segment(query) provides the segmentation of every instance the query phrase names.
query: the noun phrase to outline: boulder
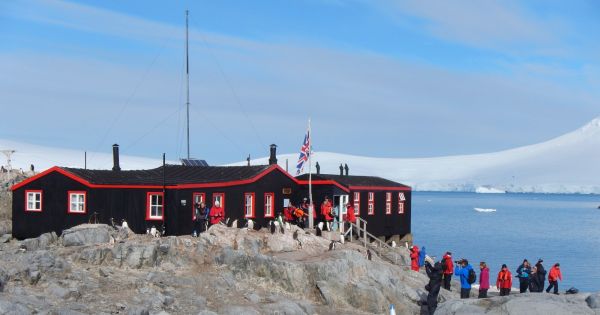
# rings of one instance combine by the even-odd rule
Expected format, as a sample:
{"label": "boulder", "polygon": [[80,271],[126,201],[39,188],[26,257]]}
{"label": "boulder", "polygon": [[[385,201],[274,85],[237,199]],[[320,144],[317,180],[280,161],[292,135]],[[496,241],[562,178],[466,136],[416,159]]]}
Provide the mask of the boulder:
{"label": "boulder", "polygon": [[586,298],[586,302],[590,308],[595,309],[600,309],[600,292],[598,292],[592,294]]}
{"label": "boulder", "polygon": [[1,220],[0,223],[0,235],[9,234],[13,233],[12,232],[12,221],[8,220]]}
{"label": "boulder", "polygon": [[297,304],[292,301],[288,300],[281,300],[275,303],[265,304],[261,306],[262,310],[261,314],[270,314],[291,315],[305,315],[307,314],[304,309]]}
{"label": "boulder", "polygon": [[10,241],[12,239],[12,235],[10,234],[2,234],[4,235],[0,236],[0,244],[2,243],[6,243]]}
{"label": "boulder", "polygon": [[127,311],[127,315],[149,315],[149,311],[147,307],[137,306],[131,306],[133,307],[129,307]]}
{"label": "boulder", "polygon": [[51,232],[49,233],[45,233],[35,238],[26,239],[21,242],[21,246],[25,248],[25,249],[29,251],[33,251],[41,249],[47,249],[51,245],[55,244],[57,242],[58,238],[55,232]]}
{"label": "boulder", "polygon": [[66,230],[64,230],[61,237],[63,246],[67,247],[71,246],[94,245],[98,244],[109,243],[111,239],[110,233],[111,229],[108,225],[102,224],[82,224]]}

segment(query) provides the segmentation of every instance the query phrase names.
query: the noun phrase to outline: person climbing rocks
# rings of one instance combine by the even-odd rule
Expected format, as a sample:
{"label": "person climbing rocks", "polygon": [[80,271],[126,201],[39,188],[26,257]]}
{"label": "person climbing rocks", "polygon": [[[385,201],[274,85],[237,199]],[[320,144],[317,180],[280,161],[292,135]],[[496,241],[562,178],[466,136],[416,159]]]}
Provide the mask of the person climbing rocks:
{"label": "person climbing rocks", "polygon": [[468,299],[470,294],[471,286],[475,281],[473,277],[472,273],[475,273],[471,265],[469,264],[467,259],[462,259],[457,262],[457,266],[454,272],[455,275],[460,277],[461,287],[460,295],[461,299]]}
{"label": "person climbing rocks", "polygon": [[423,267],[425,262],[426,254],[426,249],[424,245],[420,250],[419,252],[419,256],[418,263],[419,267]]}
{"label": "person climbing rocks", "polygon": [[210,210],[210,214],[209,214],[211,226],[219,223],[223,220],[224,214],[224,210],[221,206],[219,201],[215,201],[214,205],[213,206]]}
{"label": "person climbing rocks", "polygon": [[496,286],[499,290],[500,292],[500,296],[505,296],[509,295],[512,287],[512,275],[508,269],[507,265],[503,264],[497,278]]}
{"label": "person climbing rocks", "polygon": [[559,263],[556,263],[550,270],[548,276],[549,285],[545,292],[549,293],[552,288],[554,288],[554,294],[558,295],[558,280],[562,280],[562,276]]}
{"label": "person climbing rocks", "polygon": [[531,267],[527,259],[524,259],[521,265],[517,268],[516,272],[519,279],[520,289],[520,293],[524,293],[528,290],[531,271]]}
{"label": "person climbing rocks", "polygon": [[454,272],[454,265],[452,259],[451,252],[447,251],[449,252],[446,252],[442,259],[442,264],[444,277],[443,282],[443,288],[449,291],[451,291],[451,279]]}
{"label": "person climbing rocks", "polygon": [[542,263],[543,263],[543,259],[539,258],[535,266],[537,269],[537,275],[540,286],[539,287],[538,292],[543,292],[544,290],[545,285],[546,273],[547,273]]}
{"label": "person climbing rocks", "polygon": [[328,196],[325,196],[325,198],[321,206],[321,214],[323,217],[328,231],[331,231],[331,221],[333,220],[332,213],[332,206]]}
{"label": "person climbing rocks", "polygon": [[419,272],[419,266],[418,262],[419,258],[419,249],[417,245],[413,245],[410,249],[411,266],[411,270]]}
{"label": "person climbing rocks", "polygon": [[443,279],[443,270],[441,262],[437,262],[432,266],[427,260],[424,265],[427,275],[429,278],[429,282],[425,288],[428,292],[426,304],[427,304],[428,314],[433,315],[437,307],[437,299],[441,286]]}
{"label": "person climbing rocks", "polygon": [[489,289],[490,285],[489,278],[489,269],[487,266],[486,262],[480,262],[480,278],[479,276],[480,282],[478,298],[487,298],[487,293]]}

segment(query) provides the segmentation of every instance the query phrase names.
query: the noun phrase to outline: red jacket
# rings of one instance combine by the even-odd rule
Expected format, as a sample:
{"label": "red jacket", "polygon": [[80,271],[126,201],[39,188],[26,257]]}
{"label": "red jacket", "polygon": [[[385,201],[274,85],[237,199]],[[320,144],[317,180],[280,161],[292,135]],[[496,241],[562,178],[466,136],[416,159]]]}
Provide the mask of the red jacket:
{"label": "red jacket", "polygon": [[446,269],[443,273],[446,275],[450,275],[454,273],[454,265],[452,259],[453,258],[449,255],[445,255],[444,254],[443,259],[445,259]]}
{"label": "red jacket", "polygon": [[414,245],[411,251],[410,257],[411,259],[411,269],[415,271],[419,271],[419,266],[418,262],[419,256],[419,250],[418,246]]}
{"label": "red jacket", "polygon": [[352,223],[356,223],[356,219],[354,207],[353,206],[349,206],[348,208],[347,206],[347,212],[346,219],[347,221]]}
{"label": "red jacket", "polygon": [[557,281],[557,279],[560,279],[562,282],[562,275],[560,269],[555,266],[554,266],[550,269],[548,277],[549,282],[550,281]]}
{"label": "red jacket", "polygon": [[489,268],[485,267],[484,269],[481,269],[480,276],[480,289],[489,289],[490,285],[489,278]]}
{"label": "red jacket", "polygon": [[334,219],[331,217],[331,213],[332,207],[330,202],[323,202],[323,203],[321,206],[321,213],[324,217],[326,221],[330,221]]}
{"label": "red jacket", "polygon": [[512,288],[512,276],[511,272],[507,269],[508,270],[501,270],[498,274],[496,285],[499,288],[507,289]]}
{"label": "red jacket", "polygon": [[219,207],[213,206],[210,211],[210,224],[212,225],[217,224],[223,219],[224,215],[224,209],[221,207]]}
{"label": "red jacket", "polygon": [[289,222],[293,221],[293,207],[285,207],[283,212],[285,220]]}

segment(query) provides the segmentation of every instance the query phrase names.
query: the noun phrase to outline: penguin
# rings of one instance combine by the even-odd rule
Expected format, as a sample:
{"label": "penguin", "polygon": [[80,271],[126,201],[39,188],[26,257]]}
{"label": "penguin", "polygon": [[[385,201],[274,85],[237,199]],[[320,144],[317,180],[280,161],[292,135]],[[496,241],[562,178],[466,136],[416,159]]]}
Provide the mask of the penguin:
{"label": "penguin", "polygon": [[154,237],[158,237],[158,232],[155,226],[152,226],[149,231],[149,234]]}
{"label": "penguin", "polygon": [[323,228],[323,224],[324,226],[323,222],[319,222],[317,225],[317,226],[322,232]]}
{"label": "penguin", "polygon": [[367,250],[367,254],[366,252],[367,258],[370,262],[372,259],[372,254],[370,250],[368,248]]}
{"label": "penguin", "polygon": [[127,221],[124,219],[123,219],[121,224],[122,228],[129,228]]}
{"label": "penguin", "polygon": [[291,230],[291,226],[289,222],[285,222],[285,227],[287,230]]}
{"label": "penguin", "polygon": [[335,241],[332,240],[329,245],[329,251],[335,250]]}
{"label": "penguin", "polygon": [[295,231],[294,231],[293,235],[293,239],[296,240],[298,240],[298,230],[297,230]]}
{"label": "penguin", "polygon": [[275,234],[276,230],[275,223],[272,221],[270,221],[270,232],[271,234]]}
{"label": "penguin", "polygon": [[244,218],[242,218],[238,220],[238,228],[242,228],[247,227],[247,220]]}
{"label": "penguin", "polygon": [[299,249],[302,249],[303,247],[302,242],[299,240],[297,240]]}
{"label": "penguin", "polygon": [[316,236],[322,236],[322,232],[321,227],[320,229],[318,225],[316,228]]}
{"label": "penguin", "polygon": [[249,230],[254,229],[254,221],[250,219],[248,219],[246,225],[246,226],[248,229]]}
{"label": "penguin", "polygon": [[392,248],[396,248],[397,245],[395,241],[392,241],[391,244]]}
{"label": "penguin", "polygon": [[228,216],[225,220],[225,222],[224,222],[226,226],[231,227],[230,223],[229,225],[230,219]]}
{"label": "penguin", "polygon": [[253,227],[253,228],[255,231],[259,231],[262,227],[258,222],[254,222]]}
{"label": "penguin", "polygon": [[110,223],[111,227],[116,228],[117,228],[114,218],[111,217],[110,219]]}
{"label": "penguin", "polygon": [[285,230],[283,224],[279,224],[279,229],[281,234],[285,234]]}
{"label": "penguin", "polygon": [[233,220],[231,226],[231,227],[235,228],[239,228],[238,223],[239,225],[239,221],[236,219],[237,220]]}

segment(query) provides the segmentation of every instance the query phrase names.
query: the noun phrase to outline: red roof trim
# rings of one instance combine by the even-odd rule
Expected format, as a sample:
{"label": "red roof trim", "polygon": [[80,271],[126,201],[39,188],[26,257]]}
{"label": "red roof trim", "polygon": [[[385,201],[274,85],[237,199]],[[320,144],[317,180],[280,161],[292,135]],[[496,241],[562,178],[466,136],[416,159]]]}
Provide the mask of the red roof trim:
{"label": "red roof trim", "polygon": [[379,190],[398,191],[411,191],[411,187],[396,187],[376,186],[349,186],[350,191],[351,190]]}

